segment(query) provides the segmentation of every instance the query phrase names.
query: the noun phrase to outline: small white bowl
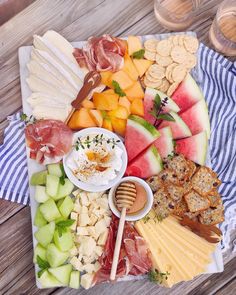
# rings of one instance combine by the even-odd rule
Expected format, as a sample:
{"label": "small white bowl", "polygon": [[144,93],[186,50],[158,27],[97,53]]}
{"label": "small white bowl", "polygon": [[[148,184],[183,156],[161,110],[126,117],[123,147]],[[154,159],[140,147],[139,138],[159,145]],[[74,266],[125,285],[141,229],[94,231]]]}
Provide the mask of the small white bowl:
{"label": "small white bowl", "polygon": [[115,186],[113,186],[109,192],[108,199],[109,205],[112,212],[119,218],[120,218],[120,212],[117,208],[114,202],[114,196],[116,189],[120,183],[128,181],[132,181],[138,183],[143,186],[146,192],[147,196],[147,201],[145,207],[141,210],[136,213],[137,214],[128,215],[127,213],[125,220],[128,221],[136,221],[141,219],[142,218],[151,210],[153,202],[153,193],[151,189],[147,183],[142,179],[137,177],[133,177],[131,176],[129,177],[125,177],[120,180]]}
{"label": "small white bowl", "polygon": [[117,144],[118,147],[122,149],[123,152],[121,158],[122,156],[122,166],[121,170],[117,173],[117,177],[110,181],[105,185],[97,185],[89,184],[85,182],[81,181],[76,177],[68,166],[67,167],[66,161],[70,153],[64,156],[63,159],[63,164],[66,175],[75,186],[83,190],[91,192],[98,192],[107,190],[112,187],[116,185],[121,179],[126,171],[128,159],[127,156],[127,152],[125,147],[120,138],[114,133],[106,129],[102,128],[87,128],[82,130],[75,133],[74,132],[73,139],[73,143],[78,139],[76,138],[81,137],[92,134],[103,134],[115,139],[116,140],[121,140]]}

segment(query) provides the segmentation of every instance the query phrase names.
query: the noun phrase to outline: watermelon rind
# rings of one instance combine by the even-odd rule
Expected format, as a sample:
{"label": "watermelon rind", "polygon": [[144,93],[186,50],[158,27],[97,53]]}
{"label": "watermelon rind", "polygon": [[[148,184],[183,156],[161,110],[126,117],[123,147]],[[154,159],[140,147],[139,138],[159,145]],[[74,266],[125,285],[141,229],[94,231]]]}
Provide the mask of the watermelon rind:
{"label": "watermelon rind", "polygon": [[136,115],[130,115],[128,119],[128,124],[129,124],[134,127],[134,126],[141,131],[146,133],[146,136],[148,136],[151,138],[156,137],[154,138],[158,138],[160,135],[156,128],[151,124],[147,121],[140,117]]}
{"label": "watermelon rind", "polygon": [[158,174],[163,168],[163,163],[160,154],[159,154],[157,149],[153,144],[149,149],[147,153],[148,158],[149,158],[152,169],[153,175]]}
{"label": "watermelon rind", "polygon": [[168,126],[158,130],[159,131],[161,136],[154,142],[154,144],[158,151],[161,157],[164,158],[173,153],[174,151],[173,134],[172,136],[171,128]]}
{"label": "watermelon rind", "polygon": [[200,133],[184,139],[178,140],[176,142],[176,146],[175,150],[176,152],[184,155],[187,159],[191,160],[200,165],[204,165],[206,161],[208,145],[208,141],[206,131],[204,131]]}
{"label": "watermelon rind", "polygon": [[[163,101],[165,98],[169,98],[168,99],[167,103],[163,109],[165,112],[165,109],[174,111],[175,112],[179,112],[180,110],[179,106],[166,94],[156,89],[151,88],[147,87],[145,91],[145,94],[152,96],[153,98],[154,99],[157,93],[159,95],[161,100]],[[145,101],[145,98],[144,99]]]}

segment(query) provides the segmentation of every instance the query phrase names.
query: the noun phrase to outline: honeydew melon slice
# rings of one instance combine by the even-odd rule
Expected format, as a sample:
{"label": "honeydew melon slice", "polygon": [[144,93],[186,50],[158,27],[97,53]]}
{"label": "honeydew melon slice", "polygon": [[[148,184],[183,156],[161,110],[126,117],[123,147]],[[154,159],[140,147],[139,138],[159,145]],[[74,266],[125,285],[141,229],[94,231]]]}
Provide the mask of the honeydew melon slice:
{"label": "honeydew melon slice", "polygon": [[46,183],[46,177],[48,173],[47,174],[47,170],[43,170],[45,171],[42,171],[35,173],[31,176],[30,183],[30,184],[34,186],[37,185],[45,185]]}
{"label": "honeydew melon slice", "polygon": [[180,109],[176,103],[168,96],[162,92],[158,90],[152,88],[148,88],[147,86],[145,93],[144,100],[144,116],[145,120],[146,120],[152,124],[154,124],[155,120],[154,116],[153,116],[149,113],[153,107],[155,96],[158,94],[160,97],[162,102],[165,98],[169,99],[167,101],[167,103],[163,108],[163,112],[165,112],[165,113],[170,111],[179,112]]}
{"label": "honeydew melon slice", "polygon": [[33,261],[36,265],[37,261],[37,257],[38,255],[41,259],[46,260],[46,249],[39,244],[38,243],[34,249],[34,254]]}
{"label": "honeydew melon slice", "polygon": [[161,135],[154,143],[154,144],[158,151],[161,157],[164,158],[173,153],[174,149],[174,145],[173,138],[171,130],[172,129],[168,126],[158,130],[159,131]]}
{"label": "honeydew melon slice", "polygon": [[50,222],[50,223],[46,225],[39,228],[37,232],[34,233],[35,237],[40,244],[44,247],[48,247],[46,246],[52,241],[54,233],[55,228],[55,224],[54,222]]}
{"label": "honeydew melon slice", "polygon": [[131,161],[139,154],[143,151],[155,141],[160,135],[156,128],[148,122],[142,118],[138,116],[134,115],[130,115],[127,121],[127,122],[125,138],[125,144],[127,151],[129,163]]}
{"label": "honeydew melon slice", "polygon": [[80,272],[78,271],[72,271],[70,276],[70,280],[69,285],[70,288],[79,289],[80,285]]}
{"label": "honeydew melon slice", "polygon": [[65,197],[65,196],[70,195],[74,188],[74,186],[70,180],[69,179],[65,179],[65,183],[62,185],[63,184],[59,183],[58,191],[56,195],[56,196],[52,197],[56,200],[58,200]]}
{"label": "honeydew melon slice", "polygon": [[43,288],[45,288],[60,287],[64,285],[59,281],[52,275],[46,270],[47,271],[44,271],[40,278],[37,278],[37,279],[41,284]]}
{"label": "honeydew melon slice", "polygon": [[54,200],[50,198],[50,199],[45,202],[46,203],[41,204],[39,208],[44,218],[49,222],[50,222],[54,220],[61,217],[61,215]]}
{"label": "honeydew melon slice", "polygon": [[59,182],[60,180],[58,176],[48,174],[46,178],[46,191],[49,196],[54,197],[57,195],[58,190],[59,186]]}
{"label": "honeydew melon slice", "polygon": [[[64,218],[67,218],[73,209],[74,208],[74,204],[70,196],[66,196],[68,197],[65,197],[65,199],[63,199],[61,203],[57,205],[61,214]],[[60,203],[60,200],[59,201]]]}
{"label": "honeydew melon slice", "polygon": [[34,197],[35,199],[38,203],[42,203],[46,202],[49,198],[49,196],[46,192],[46,187],[44,186],[37,185],[35,188],[35,193]]}
{"label": "honeydew melon slice", "polygon": [[55,163],[47,165],[48,172],[50,175],[54,175],[58,177],[61,177],[63,175],[61,165],[60,163]]}
{"label": "honeydew melon slice", "polygon": [[173,134],[173,139],[178,139],[188,137],[192,135],[192,134],[189,127],[187,125],[181,118],[177,113],[170,111],[169,114],[173,117],[175,121],[162,121],[161,125],[160,123],[158,130],[159,129],[169,126],[171,128],[172,136]]}
{"label": "honeydew melon slice", "polygon": [[47,260],[52,268],[57,267],[61,265],[66,261],[69,256],[69,252],[63,252],[58,249],[55,245],[55,244],[52,243],[47,246],[46,255]]}
{"label": "honeydew melon slice", "polygon": [[64,285],[67,286],[69,285],[70,277],[72,269],[72,265],[71,264],[67,264],[54,268],[49,268],[48,270],[50,274],[51,274],[59,281]]}
{"label": "honeydew melon slice", "polygon": [[179,140],[176,141],[176,145],[175,149],[176,153],[183,154],[187,159],[191,160],[200,165],[204,165],[206,160],[207,151],[208,143],[207,135],[205,131],[203,131],[203,132],[187,138]]}
{"label": "honeydew melon slice", "polygon": [[71,232],[68,230],[67,232],[63,232],[60,237],[58,230],[55,230],[54,235],[54,242],[58,249],[64,252],[70,250],[73,246],[73,240]]}
{"label": "honeydew melon slice", "polygon": [[38,207],[35,214],[34,221],[34,225],[38,227],[41,227],[47,224],[47,220],[43,217],[43,215],[40,210],[40,207]]}

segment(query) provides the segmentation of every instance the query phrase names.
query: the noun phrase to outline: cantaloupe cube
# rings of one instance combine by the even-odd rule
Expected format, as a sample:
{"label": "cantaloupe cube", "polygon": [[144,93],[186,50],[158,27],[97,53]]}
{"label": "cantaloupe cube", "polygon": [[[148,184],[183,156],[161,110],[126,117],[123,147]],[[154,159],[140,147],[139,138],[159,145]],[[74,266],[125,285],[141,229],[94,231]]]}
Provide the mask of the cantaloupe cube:
{"label": "cantaloupe cube", "polygon": [[82,101],[81,106],[87,109],[94,109],[95,108],[94,103],[90,100],[86,99]]}
{"label": "cantaloupe cube", "polygon": [[111,83],[111,78],[113,74],[113,72],[109,71],[103,71],[105,72],[100,72],[101,78],[101,80],[102,84],[106,85],[106,86],[111,88],[112,84]]}
{"label": "cantaloupe cube", "polygon": [[126,72],[132,80],[137,81],[137,80],[139,76],[139,74],[132,60],[128,54],[127,53],[124,57],[124,67],[121,69]]}
{"label": "cantaloupe cube", "polygon": [[142,117],[143,115],[144,117],[144,107],[143,100],[138,98],[137,98],[133,100],[131,104],[131,114],[137,115]]}
{"label": "cantaloupe cube", "polygon": [[119,105],[120,105],[126,108],[129,114],[131,113],[130,108],[131,104],[129,100],[128,100],[126,96],[122,97],[120,97],[119,100]]}
{"label": "cantaloupe cube", "polygon": [[142,77],[150,66],[151,66],[153,62],[145,59],[133,59],[133,63],[135,66],[139,74],[139,77]]}
{"label": "cantaloupe cube", "polygon": [[135,52],[140,50],[141,48],[142,50],[142,44],[140,38],[136,36],[128,36],[128,41],[127,39],[128,45],[128,53],[130,56]]}
{"label": "cantaloupe cube", "polygon": [[114,132],[124,137],[125,133],[127,120],[120,119],[115,117],[111,117],[111,121]]}
{"label": "cantaloupe cube", "polygon": [[75,111],[72,116],[68,124],[68,125],[72,130],[76,130],[84,128],[92,127],[96,127],[96,124],[91,117],[88,110],[89,109],[83,108],[80,109]]}
{"label": "cantaloupe cube", "polygon": [[111,131],[113,131],[112,123],[110,118],[108,117],[107,117],[103,120],[103,124],[102,127]]}
{"label": "cantaloupe cube", "polygon": [[134,82],[125,71],[121,70],[116,72],[112,75],[111,79],[117,82],[122,90],[124,90],[128,88],[133,85]]}
{"label": "cantaloupe cube", "polygon": [[108,112],[108,115],[111,117],[115,117],[120,119],[124,119],[124,120],[128,118],[129,114],[127,110],[124,106],[120,106],[120,104],[115,110]]}
{"label": "cantaloupe cube", "polygon": [[116,109],[118,106],[118,102],[119,96],[112,91],[112,92],[105,91],[101,93],[94,93],[93,96],[93,101],[96,109],[110,111]]}
{"label": "cantaloupe cube", "polygon": [[132,101],[137,98],[142,99],[144,98],[144,92],[141,85],[139,81],[136,81],[131,87],[125,90],[126,95],[129,100],[129,101],[133,102]]}
{"label": "cantaloupe cube", "polygon": [[103,116],[100,110],[91,110],[93,109],[89,110],[89,112],[92,118],[97,125],[98,127],[102,127],[103,121]]}

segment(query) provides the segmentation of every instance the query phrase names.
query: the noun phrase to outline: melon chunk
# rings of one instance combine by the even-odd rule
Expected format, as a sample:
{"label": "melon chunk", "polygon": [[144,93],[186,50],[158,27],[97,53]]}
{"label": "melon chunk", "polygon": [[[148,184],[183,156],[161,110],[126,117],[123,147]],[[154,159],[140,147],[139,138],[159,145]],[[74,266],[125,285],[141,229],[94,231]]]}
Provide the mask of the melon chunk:
{"label": "melon chunk", "polygon": [[208,109],[205,100],[202,100],[197,103],[187,110],[180,114],[180,116],[184,122],[188,125],[193,135],[197,134],[203,131],[206,131],[208,140],[210,137],[210,123],[208,113]]}
{"label": "melon chunk", "polygon": [[118,106],[117,109],[116,109],[112,111],[108,112],[108,115],[111,117],[115,117],[117,118],[126,120],[128,118],[129,114],[126,108],[122,106]]}
{"label": "melon chunk", "polygon": [[133,100],[131,106],[131,114],[137,115],[143,117],[144,115],[144,108],[143,101],[144,100],[137,98]]}
{"label": "melon chunk", "polygon": [[37,232],[34,233],[35,237],[40,244],[44,247],[45,247],[52,241],[55,228],[55,222],[50,222],[50,223],[39,228]]}
{"label": "melon chunk", "polygon": [[39,244],[38,243],[34,249],[34,252],[33,261],[35,265],[37,262],[37,257],[38,255],[41,259],[46,260],[46,249]]}
{"label": "melon chunk", "polygon": [[134,65],[132,60],[128,54],[127,53],[124,57],[124,65],[122,69],[122,70],[126,72],[132,80],[137,81],[137,80],[139,76],[139,74],[135,66]]}
{"label": "melon chunk", "polygon": [[142,77],[148,69],[152,64],[154,62],[144,59],[133,59],[133,62],[139,74],[139,77]]}
{"label": "melon chunk", "polygon": [[154,142],[154,144],[158,151],[161,157],[164,158],[173,153],[174,149],[173,137],[172,135],[171,128],[168,126],[158,130],[159,131],[161,136]]}
{"label": "melon chunk", "polygon": [[126,108],[129,114],[130,114],[130,110],[131,104],[129,100],[128,100],[126,96],[122,96],[124,97],[120,97],[119,100],[119,105],[120,105]]}
{"label": "melon chunk", "polygon": [[108,111],[116,109],[118,105],[118,101],[119,97],[112,89],[108,90],[107,90],[101,93],[94,93],[93,96],[93,101],[96,108],[97,109],[102,110],[106,110]]}
{"label": "melon chunk", "polygon": [[182,112],[189,108],[199,101],[203,99],[204,99],[203,95],[200,89],[195,81],[190,74],[187,74],[185,78],[180,84],[171,97],[177,104],[180,108],[181,112]]}
{"label": "melon chunk", "polygon": [[189,128],[186,124],[177,113],[176,113],[172,111],[168,113],[173,117],[175,121],[162,121],[162,123],[160,124],[158,129],[169,126],[171,128],[172,136],[173,134],[173,139],[178,139],[188,137],[192,135],[192,134]]}
{"label": "melon chunk", "polygon": [[123,137],[125,136],[126,126],[126,120],[120,119],[115,117],[111,117],[112,129],[113,127],[114,132],[118,134]]}
{"label": "melon chunk", "polygon": [[94,103],[90,100],[86,99],[82,101],[81,106],[87,109],[94,109],[95,108]]}
{"label": "melon chunk", "polygon": [[139,81],[136,81],[132,86],[125,90],[126,95],[130,102],[134,101],[133,100],[138,98],[139,99],[143,99],[144,97],[144,92],[141,85]]}
{"label": "melon chunk", "polygon": [[80,285],[80,272],[78,271],[72,271],[70,276],[70,280],[69,285],[70,288],[79,289]]}
{"label": "melon chunk", "polygon": [[122,90],[124,90],[132,86],[134,82],[125,71],[121,70],[116,72],[112,75],[111,79],[113,82],[113,80],[117,82]]}
{"label": "melon chunk", "polygon": [[112,87],[112,82],[111,77],[112,79],[113,72],[109,71],[102,71],[101,73],[100,71],[101,79],[102,84],[103,84],[110,88]]}
{"label": "melon chunk", "polygon": [[103,120],[103,124],[102,127],[108,130],[113,131],[112,123],[110,118],[108,117]]}
{"label": "melon chunk", "polygon": [[67,264],[54,268],[50,268],[48,269],[49,273],[50,273],[59,281],[64,285],[67,286],[69,285],[70,275],[72,270],[72,266],[71,264]]}
{"label": "melon chunk", "polygon": [[141,154],[137,157],[130,163],[129,163],[126,171],[126,175],[130,176],[134,176],[146,179],[147,178],[157,174],[163,169],[163,166],[161,158],[157,150],[154,145],[151,145],[145,152]]}
{"label": "melon chunk", "polygon": [[187,138],[179,140],[176,141],[176,145],[175,149],[176,153],[183,154],[187,159],[191,160],[200,165],[204,165],[206,160],[207,151],[208,143],[207,135],[205,131],[203,131],[203,132]]}
{"label": "melon chunk", "polygon": [[128,117],[125,136],[125,144],[127,151],[128,156],[128,160],[131,161],[139,154],[143,151],[157,139],[160,135],[156,128],[148,122],[142,118],[138,116],[134,115],[132,115]]}
{"label": "melon chunk", "polygon": [[80,109],[75,111],[72,116],[68,124],[69,127],[74,130],[78,130],[84,128],[92,127],[96,127],[96,124],[91,117],[88,110],[89,109],[83,108]]}
{"label": "melon chunk", "polygon": [[130,35],[132,36],[128,36],[127,43],[128,41],[128,53],[130,56],[135,52],[140,50],[141,48],[142,50],[142,44],[140,38],[138,36],[134,36]]}
{"label": "melon chunk", "polygon": [[160,97],[161,101],[164,101],[165,98],[167,98],[167,103],[163,108],[163,112],[165,112],[165,113],[170,111],[179,112],[180,109],[176,103],[168,96],[162,92],[158,90],[150,88],[147,87],[145,91],[144,102],[144,118],[149,122],[152,124],[154,124],[155,120],[154,116],[152,116],[149,112],[152,110],[154,102],[155,96],[158,94]]}
{"label": "melon chunk", "polygon": [[48,245],[46,252],[46,256],[47,260],[49,263],[51,267],[57,267],[61,265],[66,261],[69,256],[69,252],[63,252],[58,249],[55,245],[55,244],[52,243]]}
{"label": "melon chunk", "polygon": [[100,110],[89,110],[89,112],[92,118],[98,127],[102,127],[103,122],[103,118],[102,114]]}
{"label": "melon chunk", "polygon": [[40,278],[37,278],[37,279],[41,284],[43,288],[50,288],[63,286],[63,284],[59,281],[52,275],[46,270],[47,271],[44,271]]}
{"label": "melon chunk", "polygon": [[35,214],[34,221],[34,225],[38,227],[41,227],[47,224],[47,220],[44,217],[40,210],[40,207],[38,207]]}

